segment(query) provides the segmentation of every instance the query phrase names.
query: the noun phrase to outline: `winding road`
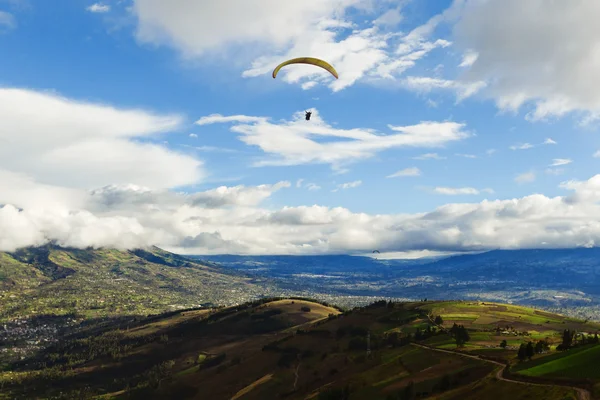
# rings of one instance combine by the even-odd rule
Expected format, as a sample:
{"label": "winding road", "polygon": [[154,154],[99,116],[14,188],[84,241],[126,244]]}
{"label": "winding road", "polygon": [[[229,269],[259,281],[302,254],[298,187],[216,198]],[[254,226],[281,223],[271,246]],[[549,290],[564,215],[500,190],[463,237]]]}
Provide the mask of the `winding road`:
{"label": "winding road", "polygon": [[506,378],[503,375],[506,365],[496,361],[490,360],[473,355],[442,349],[435,348],[415,343],[411,343],[411,345],[434,351],[448,353],[464,357],[478,360],[494,364],[503,367],[497,371],[496,376],[498,380],[524,385],[543,386],[559,386],[568,388],[576,391],[578,400],[592,400],[591,393],[587,390],[582,388],[571,386],[558,384],[554,385],[528,382]]}

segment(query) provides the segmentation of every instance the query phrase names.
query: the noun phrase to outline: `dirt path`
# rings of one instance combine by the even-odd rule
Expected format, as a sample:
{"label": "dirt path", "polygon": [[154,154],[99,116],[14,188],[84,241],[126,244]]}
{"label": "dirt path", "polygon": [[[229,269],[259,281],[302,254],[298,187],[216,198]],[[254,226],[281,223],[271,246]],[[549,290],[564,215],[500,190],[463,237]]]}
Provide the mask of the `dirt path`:
{"label": "dirt path", "polygon": [[554,385],[544,384],[531,382],[527,382],[505,378],[503,375],[506,365],[499,362],[482,358],[478,356],[456,352],[449,350],[435,348],[415,343],[411,343],[411,345],[435,351],[453,354],[460,356],[478,360],[494,364],[503,367],[496,372],[496,378],[499,380],[523,385],[544,386],[559,386],[569,388],[577,392],[578,400],[592,400],[591,393],[587,390],[582,388],[571,386],[558,384]]}

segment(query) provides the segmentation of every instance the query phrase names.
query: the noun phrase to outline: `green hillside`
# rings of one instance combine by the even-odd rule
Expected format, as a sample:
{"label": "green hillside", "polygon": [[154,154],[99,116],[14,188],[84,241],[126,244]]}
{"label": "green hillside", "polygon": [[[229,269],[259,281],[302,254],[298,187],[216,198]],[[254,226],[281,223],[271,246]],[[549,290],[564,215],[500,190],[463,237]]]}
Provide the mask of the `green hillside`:
{"label": "green hillside", "polygon": [[[494,338],[495,333],[473,327],[468,328],[471,337],[459,354],[420,346],[436,343],[447,348],[456,347],[455,338],[431,321],[434,310],[449,309],[448,315],[456,314],[457,302],[387,303],[383,301],[342,313],[326,305],[298,299],[262,301],[216,310],[189,310],[113,326],[66,339],[31,358],[12,364],[0,377],[9,398],[51,397],[61,393],[77,398],[156,399],[240,399],[245,400],[273,398],[300,399],[343,399],[362,400],[423,398],[442,399],[536,399],[561,400],[578,398],[574,389],[560,386],[534,386],[516,382],[498,381],[496,375],[508,361],[516,365],[516,351],[505,349],[496,354],[497,363],[478,357],[479,350],[497,350],[483,347],[483,342]],[[546,315],[559,326],[571,324],[592,329],[593,325],[555,315]],[[534,310],[522,309],[512,317],[503,316],[503,320],[515,324],[520,321],[519,315],[536,315]],[[479,304],[481,316],[489,317],[490,308],[503,305]],[[551,326],[546,332],[553,337],[561,334]],[[514,336],[514,340],[529,341],[527,336]],[[471,304],[470,313],[476,313],[476,306]],[[366,352],[368,342],[371,350],[370,356]]]}
{"label": "green hillside", "polygon": [[251,284],[248,279],[225,273],[221,270],[199,264],[179,256],[154,248],[150,251],[139,250],[123,251],[105,249],[89,250],[66,249],[50,246],[20,250],[15,253],[0,253],[0,322],[20,317],[29,317],[39,315],[70,315],[89,318],[130,315],[143,315],[159,313],[180,308],[196,307],[204,303],[227,305],[246,301],[264,293],[263,289]]}

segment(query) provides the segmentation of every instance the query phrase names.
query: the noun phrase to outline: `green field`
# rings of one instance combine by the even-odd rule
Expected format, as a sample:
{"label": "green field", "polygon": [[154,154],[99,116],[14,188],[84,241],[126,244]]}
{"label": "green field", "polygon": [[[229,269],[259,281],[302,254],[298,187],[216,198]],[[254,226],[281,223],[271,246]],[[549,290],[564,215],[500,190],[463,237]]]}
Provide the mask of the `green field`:
{"label": "green field", "polygon": [[571,350],[535,359],[530,362],[524,362],[514,367],[513,371],[523,375],[578,379],[579,378],[585,378],[600,379],[600,373],[599,363],[600,357],[600,345],[592,345],[579,348],[571,349]]}

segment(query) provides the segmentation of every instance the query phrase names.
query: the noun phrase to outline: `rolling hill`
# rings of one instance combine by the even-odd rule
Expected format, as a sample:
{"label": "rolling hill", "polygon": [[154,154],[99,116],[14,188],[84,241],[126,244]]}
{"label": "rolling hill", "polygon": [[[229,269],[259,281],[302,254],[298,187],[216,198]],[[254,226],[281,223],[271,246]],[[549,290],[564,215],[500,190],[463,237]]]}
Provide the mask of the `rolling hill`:
{"label": "rolling hill", "polygon": [[[600,325],[531,309],[503,304],[435,301],[406,303],[378,302],[343,312],[330,306],[303,299],[282,299],[277,301],[263,300],[226,308],[179,311],[73,335],[30,358],[15,363],[0,376],[7,398],[52,397],[60,393],[67,398],[138,399],[276,399],[412,399],[416,398],[457,399],[520,399],[543,398],[549,400],[586,399],[590,392],[572,387],[582,382],[561,382],[562,386],[542,382],[538,385],[530,385],[539,378],[521,375],[528,384],[501,375],[506,362],[514,365],[512,375],[517,375],[520,364],[515,358],[516,349],[499,347],[501,340],[508,339],[515,344],[543,337],[554,343],[559,341],[563,329],[595,331]],[[458,353],[454,340],[447,332],[455,322],[463,322],[472,337]],[[444,320],[440,325],[433,321],[439,315]],[[579,355],[579,348],[564,352]],[[540,356],[536,356],[530,363],[533,368]],[[552,352],[548,357],[563,353]],[[368,342],[371,353],[366,353]]]}
{"label": "rolling hill", "polygon": [[23,249],[13,253],[0,253],[0,350],[0,366],[8,360],[23,357],[54,342],[65,332],[100,324],[113,323],[115,319],[128,320],[185,308],[223,306],[241,303],[272,294],[268,283],[254,284],[253,279],[227,269],[202,264],[156,248],[145,250],[122,251],[107,249],[68,249],[50,245],[44,247]]}

